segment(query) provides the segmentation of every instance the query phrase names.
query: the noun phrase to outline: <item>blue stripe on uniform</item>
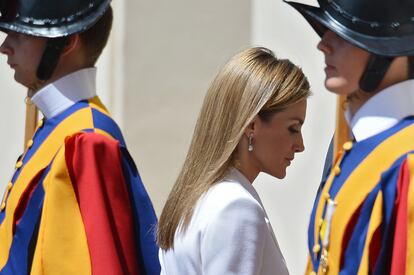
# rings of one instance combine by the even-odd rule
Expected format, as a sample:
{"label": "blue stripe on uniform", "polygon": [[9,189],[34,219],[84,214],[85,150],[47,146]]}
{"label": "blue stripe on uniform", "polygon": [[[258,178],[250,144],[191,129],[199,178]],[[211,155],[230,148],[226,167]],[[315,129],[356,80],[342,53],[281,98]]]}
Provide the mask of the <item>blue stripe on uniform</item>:
{"label": "blue stripe on uniform", "polygon": [[121,144],[121,146],[126,147],[126,145],[123,136],[119,127],[112,118],[101,112],[97,110],[92,108],[92,112],[94,127],[98,129],[100,129],[108,133],[113,137],[118,140]]}
{"label": "blue stripe on uniform", "polygon": [[[30,160],[40,147],[47,138],[55,129],[62,121],[77,111],[84,108],[89,107],[87,101],[81,101],[76,103],[66,110],[60,114],[53,118],[45,120],[44,125],[35,132],[33,139],[33,146],[29,149],[27,151],[22,160],[23,166],[18,169],[16,169],[12,177],[11,183],[14,185],[24,167]],[[0,225],[1,225],[5,217],[6,210],[5,211],[0,212]]]}
{"label": "blue stripe on uniform", "polygon": [[1,275],[29,274],[30,272],[28,264],[32,262],[30,259],[34,256],[29,252],[31,251],[30,247],[32,241],[37,241],[32,239],[37,237],[38,223],[39,225],[44,199],[44,195],[43,182],[50,170],[51,164],[42,172],[42,176],[32,194],[25,209],[24,213],[16,227],[12,242],[10,249],[9,258],[6,264],[0,272]]}
{"label": "blue stripe on uniform", "polygon": [[[363,161],[378,145],[393,135],[414,123],[414,117],[407,117],[391,128],[374,136],[360,142],[354,143],[352,150],[346,153],[340,165],[341,171],[340,175],[335,178],[329,191],[331,199],[335,197],[344,183],[350,175]],[[318,194],[313,207],[308,231],[308,243],[309,253],[315,272],[318,268],[320,259],[320,253],[315,257],[312,250],[315,243],[314,236],[316,211],[319,202],[321,194]],[[324,218],[326,210],[326,204],[322,214]],[[321,246],[321,241],[318,236],[318,242]]]}

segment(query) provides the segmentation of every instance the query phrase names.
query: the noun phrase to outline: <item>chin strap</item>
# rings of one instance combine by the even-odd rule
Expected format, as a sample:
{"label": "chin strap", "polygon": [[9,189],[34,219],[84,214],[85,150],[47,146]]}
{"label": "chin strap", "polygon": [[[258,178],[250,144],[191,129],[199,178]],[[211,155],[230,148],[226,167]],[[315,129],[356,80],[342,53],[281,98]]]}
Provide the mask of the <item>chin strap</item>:
{"label": "chin strap", "polygon": [[64,49],[67,44],[68,37],[60,37],[58,38],[52,38],[48,39],[41,59],[39,65],[37,69],[37,75],[38,79],[44,81],[49,79],[52,75],[56,67],[59,60],[60,56]]}
{"label": "chin strap", "polygon": [[384,77],[391,63],[394,59],[394,57],[389,57],[376,55],[372,54],[369,60],[365,70],[359,82],[359,85],[362,90],[366,92],[371,92],[375,91]]}

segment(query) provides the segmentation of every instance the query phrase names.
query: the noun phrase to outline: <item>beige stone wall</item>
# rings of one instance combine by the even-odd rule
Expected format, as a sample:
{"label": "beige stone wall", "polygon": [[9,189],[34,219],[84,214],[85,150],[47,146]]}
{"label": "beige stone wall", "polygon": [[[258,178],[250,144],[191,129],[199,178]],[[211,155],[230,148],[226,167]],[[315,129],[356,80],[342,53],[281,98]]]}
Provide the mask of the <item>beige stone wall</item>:
{"label": "beige stone wall", "polygon": [[138,0],[125,2],[125,9],[126,13],[125,18],[125,44],[123,54],[125,64],[124,69],[125,101],[122,118],[124,131],[132,154],[135,158],[142,177],[152,197],[157,213],[159,214],[184,159],[203,97],[209,84],[220,65],[236,52],[250,43],[251,31],[251,3],[247,0],[225,0],[195,1],[189,0],[167,1],[148,1]]}

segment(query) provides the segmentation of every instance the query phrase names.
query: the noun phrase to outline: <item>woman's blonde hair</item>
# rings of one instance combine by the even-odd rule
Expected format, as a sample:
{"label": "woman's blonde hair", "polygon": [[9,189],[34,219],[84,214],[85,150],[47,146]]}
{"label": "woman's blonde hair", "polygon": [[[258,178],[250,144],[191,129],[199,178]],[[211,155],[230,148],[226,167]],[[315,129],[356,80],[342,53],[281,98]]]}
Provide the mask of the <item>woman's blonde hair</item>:
{"label": "woman's blonde hair", "polygon": [[204,100],[203,105],[196,124],[191,144],[183,166],[168,198],[160,217],[157,233],[158,244],[162,249],[167,250],[174,247],[174,237],[177,230],[186,231],[196,204],[200,197],[211,187],[225,176],[230,167],[235,164],[237,147],[245,129],[259,112],[277,112],[308,97],[310,93],[309,83],[302,71],[288,60],[277,59],[269,49],[257,47],[245,50],[233,57],[220,71],[210,86]]}

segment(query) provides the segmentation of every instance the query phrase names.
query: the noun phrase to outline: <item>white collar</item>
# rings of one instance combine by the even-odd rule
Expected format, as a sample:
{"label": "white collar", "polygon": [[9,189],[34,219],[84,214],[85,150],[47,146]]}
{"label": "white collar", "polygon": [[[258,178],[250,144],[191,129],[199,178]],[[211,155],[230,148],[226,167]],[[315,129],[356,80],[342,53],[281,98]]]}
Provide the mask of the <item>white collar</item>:
{"label": "white collar", "polygon": [[284,259],[282,254],[276,237],[267,214],[262,202],[257,192],[250,181],[246,178],[246,176],[237,169],[233,167],[231,168],[230,168],[228,173],[225,179],[230,181],[234,181],[240,183],[261,206],[264,213],[266,223],[268,227],[275,245],[279,251],[280,254],[286,266],[286,264],[285,259]]}
{"label": "white collar", "polygon": [[37,92],[35,94],[31,99],[33,103],[34,103],[47,119],[57,115],[79,101],[89,99],[96,96],[96,68],[87,68],[76,71],[61,78],[52,83],[48,84]]}
{"label": "white collar", "polygon": [[233,167],[231,168],[230,168],[228,173],[225,178],[226,180],[238,182],[250,193],[255,200],[259,202],[263,209],[264,208],[260,198],[257,192],[250,181],[246,178],[246,176],[237,169]]}
{"label": "white collar", "polygon": [[414,114],[414,80],[407,80],[388,87],[375,95],[371,98],[351,117],[348,111],[345,115],[352,129],[352,133],[358,142],[373,136],[390,128],[397,124],[401,119]]}

